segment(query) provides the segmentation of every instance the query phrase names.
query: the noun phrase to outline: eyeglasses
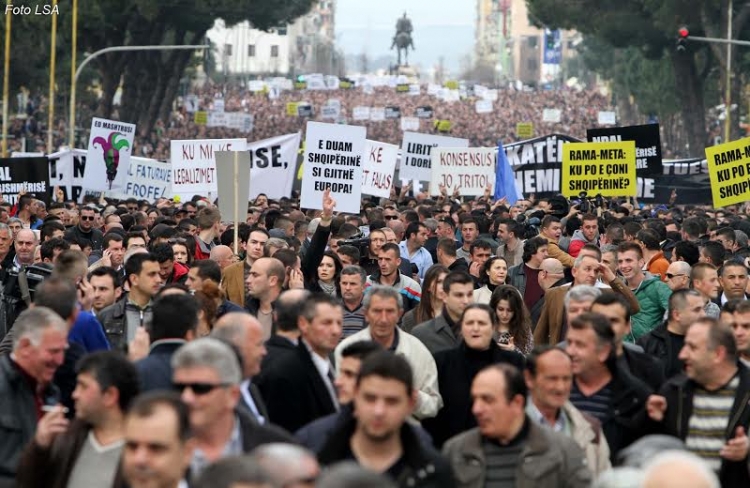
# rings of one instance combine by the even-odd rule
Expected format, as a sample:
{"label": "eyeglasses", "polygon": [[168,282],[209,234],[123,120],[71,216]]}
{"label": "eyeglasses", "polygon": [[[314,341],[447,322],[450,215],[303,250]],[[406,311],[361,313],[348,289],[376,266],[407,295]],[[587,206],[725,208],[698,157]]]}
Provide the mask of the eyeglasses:
{"label": "eyeglasses", "polygon": [[395,215],[387,215],[383,217],[385,218],[383,219],[388,220],[397,220],[399,217]]}
{"label": "eyeglasses", "polygon": [[169,245],[170,244],[186,244],[186,239],[184,238],[172,238],[168,240]]}
{"label": "eyeglasses", "polygon": [[80,220],[87,221],[94,221],[95,219],[95,217],[93,216],[80,216]]}
{"label": "eyeglasses", "polygon": [[686,274],[677,274],[667,273],[664,275],[668,278],[666,279],[674,279],[672,278],[687,276]]}
{"label": "eyeglasses", "polygon": [[232,385],[231,383],[221,383],[217,384],[207,383],[197,383],[173,383],[173,388],[179,392],[182,393],[186,388],[190,388],[193,393],[200,396],[205,395],[217,388],[223,388],[228,387]]}

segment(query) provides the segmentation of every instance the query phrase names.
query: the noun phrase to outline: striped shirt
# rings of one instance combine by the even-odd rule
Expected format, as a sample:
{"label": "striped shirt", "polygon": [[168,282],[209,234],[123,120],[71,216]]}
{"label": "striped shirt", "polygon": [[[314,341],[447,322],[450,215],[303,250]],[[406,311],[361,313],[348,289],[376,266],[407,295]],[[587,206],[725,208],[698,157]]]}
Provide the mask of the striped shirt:
{"label": "striped shirt", "polygon": [[342,340],[347,337],[356,333],[363,329],[367,326],[364,316],[364,312],[362,302],[353,310],[350,310],[345,304],[343,308],[343,329]]}
{"label": "striped shirt", "polygon": [[612,393],[611,388],[609,383],[596,392],[589,396],[585,395],[578,389],[577,381],[573,380],[570,396],[570,401],[575,407],[581,411],[591,415],[597,419],[603,424],[611,416],[610,409]]}
{"label": "striped shirt", "polygon": [[686,445],[688,450],[699,456],[711,467],[718,472],[721,466],[721,459],[720,452],[726,441],[725,435],[739,382],[739,376],[735,375],[727,384],[717,390],[711,391],[696,387],[693,398],[693,411],[688,423],[688,434],[686,438]]}
{"label": "striped shirt", "polygon": [[516,471],[526,439],[520,439],[508,445],[503,445],[488,439],[484,438],[482,442],[482,448],[485,456],[486,464],[485,481],[484,488],[514,488],[516,485]]}

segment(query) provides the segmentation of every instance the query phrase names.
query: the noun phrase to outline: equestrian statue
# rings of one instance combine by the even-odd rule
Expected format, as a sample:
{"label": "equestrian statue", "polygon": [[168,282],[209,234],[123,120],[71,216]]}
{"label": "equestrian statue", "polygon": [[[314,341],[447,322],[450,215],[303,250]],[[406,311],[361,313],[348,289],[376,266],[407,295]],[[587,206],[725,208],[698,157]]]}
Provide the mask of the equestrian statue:
{"label": "equestrian statue", "polygon": [[397,48],[398,58],[398,66],[402,66],[402,53],[403,51],[404,66],[408,66],[408,52],[410,47],[413,51],[415,49],[412,36],[413,27],[410,19],[408,18],[405,12],[402,17],[398,19],[396,26],[396,34],[393,38],[391,49]]}

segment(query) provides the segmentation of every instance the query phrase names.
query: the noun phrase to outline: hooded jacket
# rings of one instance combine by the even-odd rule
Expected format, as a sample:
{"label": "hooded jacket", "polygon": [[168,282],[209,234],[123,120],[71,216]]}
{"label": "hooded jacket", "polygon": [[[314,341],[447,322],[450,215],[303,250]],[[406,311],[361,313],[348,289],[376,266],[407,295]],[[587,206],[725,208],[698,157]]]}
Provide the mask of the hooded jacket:
{"label": "hooded jacket", "polygon": [[574,232],[568,247],[568,254],[574,258],[578,257],[581,249],[587,244],[597,244],[597,238],[591,241],[586,238],[581,229],[579,229],[574,231]]}
{"label": "hooded jacket", "polygon": [[657,277],[647,272],[645,278],[634,292],[635,296],[640,304],[640,311],[632,315],[631,319],[632,331],[631,335],[625,338],[629,342],[634,342],[641,337],[660,325],[668,308],[668,304],[669,298],[672,292],[670,288]]}

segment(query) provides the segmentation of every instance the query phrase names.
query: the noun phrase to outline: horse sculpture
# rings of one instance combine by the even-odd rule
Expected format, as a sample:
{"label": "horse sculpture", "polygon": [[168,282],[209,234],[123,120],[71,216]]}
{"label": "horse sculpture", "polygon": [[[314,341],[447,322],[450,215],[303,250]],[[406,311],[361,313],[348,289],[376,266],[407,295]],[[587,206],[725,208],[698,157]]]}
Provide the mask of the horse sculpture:
{"label": "horse sculpture", "polygon": [[398,58],[398,66],[402,66],[402,52],[404,57],[404,66],[408,66],[408,56],[409,46],[413,50],[415,50],[413,39],[411,35],[413,28],[410,20],[404,12],[403,18],[399,18],[396,25],[396,34],[393,39],[391,49],[397,48]]}

